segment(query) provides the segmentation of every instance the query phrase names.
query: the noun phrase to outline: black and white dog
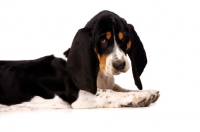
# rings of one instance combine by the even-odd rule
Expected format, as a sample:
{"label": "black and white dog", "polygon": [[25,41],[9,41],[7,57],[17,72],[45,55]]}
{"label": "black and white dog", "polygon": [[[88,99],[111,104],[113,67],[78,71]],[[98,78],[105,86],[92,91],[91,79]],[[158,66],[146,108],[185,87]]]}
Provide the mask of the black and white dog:
{"label": "black and white dog", "polygon": [[[73,108],[111,108],[125,106],[141,107],[146,106],[156,101],[160,95],[158,91],[154,90],[142,90],[142,84],[140,80],[140,76],[145,68],[147,61],[146,54],[141,41],[140,40],[132,25],[127,23],[125,20],[114,13],[109,11],[102,11],[92,18],[86,25],[86,26],[78,31],[74,38],[71,48],[66,51],[60,56],[50,55],[35,60],[21,61],[0,61],[0,104],[5,105],[13,105],[31,101],[35,96],[39,96],[45,99],[53,99],[56,95],[64,101],[69,103]],[[117,75],[128,70],[130,66],[126,56],[128,55],[131,61],[133,75],[136,85],[140,90],[133,91],[124,89],[115,84],[113,75]]]}

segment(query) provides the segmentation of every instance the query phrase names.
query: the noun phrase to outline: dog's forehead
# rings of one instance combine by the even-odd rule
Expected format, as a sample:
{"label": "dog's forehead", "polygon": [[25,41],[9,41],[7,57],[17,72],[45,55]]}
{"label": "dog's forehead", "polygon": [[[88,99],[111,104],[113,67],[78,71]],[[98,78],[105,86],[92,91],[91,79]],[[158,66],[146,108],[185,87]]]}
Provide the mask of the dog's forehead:
{"label": "dog's forehead", "polygon": [[127,43],[128,43],[127,39],[125,40],[124,38],[128,38],[129,30],[127,30],[128,27],[126,21],[122,18],[115,14],[111,13],[103,12],[103,13],[94,17],[91,21],[94,25],[87,24],[94,28],[93,31],[95,37],[94,38],[94,47],[95,47],[97,52],[101,55],[104,54],[108,54],[112,53],[116,44],[117,44],[120,49],[125,52]]}
{"label": "dog's forehead", "polygon": [[98,29],[98,33],[101,37],[102,34],[105,35],[107,40],[114,39],[114,38],[118,40],[122,40],[123,38],[129,34],[129,29],[128,31],[127,25],[123,19],[119,17],[107,16],[102,16],[99,21]]}
{"label": "dog's forehead", "polygon": [[115,32],[118,32],[126,29],[126,24],[122,22],[124,21],[119,17],[114,16],[110,15],[104,15],[106,16],[101,16],[99,19],[98,26],[98,30],[100,30],[102,32],[108,31],[115,30]]}

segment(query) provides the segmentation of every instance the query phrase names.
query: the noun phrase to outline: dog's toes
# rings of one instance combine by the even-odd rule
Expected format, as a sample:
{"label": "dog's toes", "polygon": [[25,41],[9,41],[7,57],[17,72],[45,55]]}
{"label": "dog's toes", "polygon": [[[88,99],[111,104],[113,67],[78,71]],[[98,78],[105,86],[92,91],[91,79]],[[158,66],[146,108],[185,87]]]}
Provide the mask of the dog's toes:
{"label": "dog's toes", "polygon": [[150,100],[149,98],[146,102],[146,99],[143,100],[137,103],[131,102],[133,103],[128,104],[128,106],[137,107],[146,107],[150,105],[152,101],[151,97]]}
{"label": "dog's toes", "polygon": [[145,103],[145,107],[149,106],[151,104],[152,100],[153,97],[152,97],[147,101]]}
{"label": "dog's toes", "polygon": [[155,103],[158,99],[160,96],[159,92],[156,96],[155,94],[152,100],[152,103]]}
{"label": "dog's toes", "polygon": [[[134,92],[132,96],[133,98],[132,97],[132,102],[126,103],[128,104],[123,105],[123,107],[146,107],[150,105],[152,101],[153,97],[152,95],[147,92]],[[130,98],[130,95],[129,96]]]}
{"label": "dog's toes", "polygon": [[160,96],[160,92],[155,90],[146,90],[147,92],[151,94],[153,98],[152,97],[152,102],[150,103],[153,103],[157,101]]}
{"label": "dog's toes", "polygon": [[[152,95],[146,92],[145,93],[144,91],[143,96],[140,96],[138,99],[137,97],[138,101],[139,102],[135,103],[136,107],[146,107],[150,105],[152,101],[152,97],[153,99]],[[140,98],[142,97],[143,99]]]}
{"label": "dog's toes", "polygon": [[137,106],[140,107],[144,107],[145,105],[145,99],[137,103]]}
{"label": "dog's toes", "polygon": [[150,98],[146,101],[145,99],[137,103],[137,107],[146,107],[150,105],[152,101],[152,98]]}

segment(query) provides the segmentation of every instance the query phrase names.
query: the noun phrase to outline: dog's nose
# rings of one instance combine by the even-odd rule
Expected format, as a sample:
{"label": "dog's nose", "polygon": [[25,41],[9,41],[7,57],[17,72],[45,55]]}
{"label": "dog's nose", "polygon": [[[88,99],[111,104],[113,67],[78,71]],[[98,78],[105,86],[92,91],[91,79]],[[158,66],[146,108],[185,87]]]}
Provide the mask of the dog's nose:
{"label": "dog's nose", "polygon": [[114,68],[118,71],[120,71],[124,69],[125,67],[125,61],[121,60],[117,60],[112,63],[112,64]]}

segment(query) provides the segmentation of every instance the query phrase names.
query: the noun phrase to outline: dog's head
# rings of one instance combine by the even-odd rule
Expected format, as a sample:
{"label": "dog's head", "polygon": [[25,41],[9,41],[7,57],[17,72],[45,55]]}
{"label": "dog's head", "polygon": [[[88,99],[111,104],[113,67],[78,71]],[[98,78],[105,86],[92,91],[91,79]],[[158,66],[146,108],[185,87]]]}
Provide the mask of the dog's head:
{"label": "dog's head", "polygon": [[[125,20],[114,13],[109,11],[102,11],[95,16],[86,24],[85,28],[79,30],[76,35],[73,41],[68,58],[68,62],[67,66],[70,70],[69,71],[73,81],[77,86],[79,88],[94,93],[96,92],[96,82],[97,74],[99,70],[107,76],[117,75],[128,70],[130,66],[127,57],[127,53],[130,58],[132,66],[132,70],[136,86],[140,89],[142,89],[142,85],[139,77],[143,71],[146,65],[147,61],[146,54],[141,41],[140,40],[132,25],[127,23]],[[82,84],[79,83],[82,82]]]}

